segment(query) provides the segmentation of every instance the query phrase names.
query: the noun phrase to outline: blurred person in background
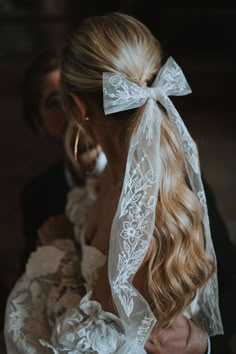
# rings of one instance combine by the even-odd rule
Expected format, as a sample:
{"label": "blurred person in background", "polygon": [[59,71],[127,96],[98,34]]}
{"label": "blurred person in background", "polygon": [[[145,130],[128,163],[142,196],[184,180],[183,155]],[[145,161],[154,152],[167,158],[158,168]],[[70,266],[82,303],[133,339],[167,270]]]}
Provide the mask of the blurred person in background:
{"label": "blurred person in background", "polygon": [[22,271],[31,251],[35,249],[37,237],[37,231],[44,221],[53,215],[63,214],[66,201],[66,196],[69,190],[69,184],[65,172],[65,166],[63,152],[63,141],[67,123],[60,104],[59,97],[60,68],[61,54],[59,50],[54,49],[50,49],[43,52],[34,59],[27,69],[25,73],[21,88],[23,111],[23,118],[28,127],[37,135],[42,135],[50,139],[53,143],[61,145],[61,159],[28,181],[22,191],[21,196],[22,217],[23,225],[23,233],[25,240],[25,249],[22,264]]}
{"label": "blurred person in background", "polygon": [[[77,158],[79,162],[75,167],[64,151],[64,140],[68,124],[60,103],[59,85],[60,81],[60,74],[61,52],[57,49],[49,49],[35,57],[27,69],[24,76],[21,89],[23,109],[23,118],[25,123],[35,134],[43,136],[48,139],[53,143],[61,146],[61,158],[48,168],[32,178],[26,184],[21,193],[21,202],[23,226],[23,233],[25,240],[25,248],[22,261],[21,272],[23,271],[27,260],[30,254],[35,248],[37,241],[38,231],[45,221],[51,218],[51,223],[55,223],[55,216],[59,216],[56,222],[61,231],[67,229],[68,225],[68,221],[63,217],[68,192],[72,187],[84,185],[87,176],[79,166],[82,164],[82,160],[93,164],[97,161],[98,165],[94,172],[96,174],[104,163],[104,156],[100,152],[99,147],[94,148],[91,141],[88,154],[87,150],[87,146],[84,145],[82,133],[81,132],[79,144],[77,147]],[[78,129],[76,126],[70,126],[66,135],[70,135],[70,140],[73,144]],[[101,157],[97,160],[98,153]]]}

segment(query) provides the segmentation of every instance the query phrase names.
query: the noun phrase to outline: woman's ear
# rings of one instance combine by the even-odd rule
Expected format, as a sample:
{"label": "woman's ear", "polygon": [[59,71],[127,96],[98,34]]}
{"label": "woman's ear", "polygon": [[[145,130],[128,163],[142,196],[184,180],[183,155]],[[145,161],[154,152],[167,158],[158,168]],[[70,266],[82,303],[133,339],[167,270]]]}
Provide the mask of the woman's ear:
{"label": "woman's ear", "polygon": [[82,115],[83,119],[85,119],[87,112],[87,106],[84,100],[80,98],[75,94],[74,93],[70,93],[70,94],[72,97],[75,103]]}

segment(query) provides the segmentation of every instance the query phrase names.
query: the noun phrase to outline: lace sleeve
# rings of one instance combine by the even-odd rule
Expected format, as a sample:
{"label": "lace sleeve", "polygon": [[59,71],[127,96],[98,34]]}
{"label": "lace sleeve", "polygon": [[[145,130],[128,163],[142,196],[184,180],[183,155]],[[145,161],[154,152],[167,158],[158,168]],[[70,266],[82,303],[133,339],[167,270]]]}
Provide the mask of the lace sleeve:
{"label": "lace sleeve", "polygon": [[7,354],[15,354],[19,353],[23,354],[50,353],[48,349],[43,350],[38,338],[44,338],[49,339],[51,335],[51,327],[58,313],[64,309],[73,298],[73,303],[79,303],[81,297],[79,293],[83,293],[82,288],[83,287],[79,267],[80,261],[77,249],[73,241],[69,240],[57,240],[49,246],[42,246],[32,253],[26,266],[26,272],[17,282],[10,295],[7,304],[4,330],[7,350]]}
{"label": "lace sleeve", "polygon": [[41,345],[46,348],[50,348],[54,354],[64,353],[71,354],[83,353],[106,354],[111,354],[116,352],[119,347],[121,347],[124,342],[124,336],[120,319],[111,313],[103,311],[100,304],[98,302],[91,300],[92,293],[90,292],[85,296],[84,296],[78,306],[69,308],[61,315],[57,317],[50,340],[40,339]]}
{"label": "lace sleeve", "polygon": [[6,311],[5,336],[8,354],[41,354],[82,353],[111,354],[126,346],[123,330],[120,319],[111,313],[103,311],[99,303],[91,300],[91,292],[81,298],[83,291],[83,280],[80,274],[80,261],[76,247],[71,240],[58,240],[49,246],[40,247],[31,256],[27,264],[25,274],[16,284],[9,298]]}

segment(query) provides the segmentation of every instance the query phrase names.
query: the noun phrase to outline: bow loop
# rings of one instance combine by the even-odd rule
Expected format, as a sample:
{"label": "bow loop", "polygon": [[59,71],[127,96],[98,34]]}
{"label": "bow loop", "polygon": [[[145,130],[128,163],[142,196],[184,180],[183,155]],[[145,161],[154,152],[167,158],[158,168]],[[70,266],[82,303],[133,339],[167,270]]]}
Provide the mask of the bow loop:
{"label": "bow loop", "polygon": [[191,93],[192,92],[190,87],[188,83],[182,70],[174,60],[171,56],[167,61],[166,63],[161,69],[154,82],[153,83],[152,87],[157,88],[161,91],[167,96],[183,96]]}

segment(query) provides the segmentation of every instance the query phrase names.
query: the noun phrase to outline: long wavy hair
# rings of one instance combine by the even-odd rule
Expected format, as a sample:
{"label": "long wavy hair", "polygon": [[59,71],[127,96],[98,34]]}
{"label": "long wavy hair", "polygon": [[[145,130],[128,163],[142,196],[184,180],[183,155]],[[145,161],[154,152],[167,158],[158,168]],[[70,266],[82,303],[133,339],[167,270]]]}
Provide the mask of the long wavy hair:
{"label": "long wavy hair", "polygon": [[[147,268],[146,289],[147,297],[152,309],[158,320],[158,329],[170,326],[178,315],[189,306],[195,295],[197,290],[203,288],[215,270],[214,262],[205,254],[201,209],[199,201],[190,188],[188,184],[181,144],[174,128],[162,109],[161,130],[161,145],[160,149],[161,163],[161,180],[156,213],[156,220],[153,240],[149,249],[145,264]],[[83,95],[93,95],[99,102],[102,108],[102,73],[107,71],[121,74],[129,80],[143,86],[150,86],[161,67],[162,55],[160,44],[143,23],[127,15],[118,13],[112,13],[105,16],[93,17],[85,20],[71,37],[64,53],[62,67],[62,99],[66,112],[78,119],[79,113],[69,93],[73,92]],[[122,129],[128,145],[131,135],[142,117],[143,106],[131,112],[126,119],[121,119],[124,112],[110,116]]]}

